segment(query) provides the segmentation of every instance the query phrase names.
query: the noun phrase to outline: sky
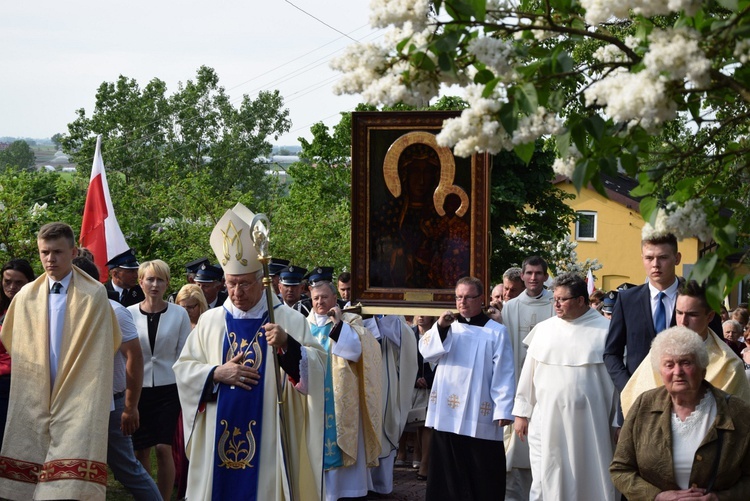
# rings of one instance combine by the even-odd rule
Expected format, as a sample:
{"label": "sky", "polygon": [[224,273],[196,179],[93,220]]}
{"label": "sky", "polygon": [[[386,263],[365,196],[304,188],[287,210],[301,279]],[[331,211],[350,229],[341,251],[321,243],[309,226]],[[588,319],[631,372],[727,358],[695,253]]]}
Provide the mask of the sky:
{"label": "sky", "polygon": [[155,77],[167,83],[167,94],[174,93],[178,83],[194,79],[200,65],[213,67],[235,106],[245,93],[253,98],[262,90],[279,89],[292,121],[291,130],[272,143],[279,145],[297,145],[299,136],[310,138],[309,126],[320,121],[331,127],[339,122],[339,112],[352,110],[361,99],[357,96],[335,96],[331,89],[340,75],[329,68],[330,60],[356,41],[379,41],[384,33],[369,26],[369,0],[228,0],[200,1],[190,0],[68,1],[30,0],[26,2],[4,2],[0,25],[0,136],[47,138],[57,133],[67,133],[67,124],[75,120],[77,110],[83,107],[90,118],[94,106],[96,90],[102,82],[115,82],[120,75],[135,79],[142,88]]}

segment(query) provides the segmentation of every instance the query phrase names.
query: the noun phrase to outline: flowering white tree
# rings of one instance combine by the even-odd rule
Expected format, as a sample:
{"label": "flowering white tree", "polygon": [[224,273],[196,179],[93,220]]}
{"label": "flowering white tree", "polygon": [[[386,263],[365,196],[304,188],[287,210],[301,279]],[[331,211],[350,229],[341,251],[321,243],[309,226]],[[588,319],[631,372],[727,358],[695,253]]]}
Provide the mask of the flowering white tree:
{"label": "flowering white tree", "polygon": [[[398,103],[424,105],[443,92],[454,92],[460,87],[470,106],[457,119],[447,120],[437,142],[464,156],[477,152],[511,150],[528,163],[539,137],[554,137],[558,155],[554,170],[571,178],[578,190],[589,183],[604,194],[599,174],[623,171],[640,182],[633,194],[643,197],[640,209],[649,230],[714,240],[718,245],[716,254],[701,259],[694,268],[692,278],[710,280],[710,301],[716,306],[724,293],[740,279],[726,259],[744,244],[742,236],[750,233],[747,210],[750,145],[747,138],[750,117],[750,0],[577,0],[372,0],[372,25],[390,30],[381,43],[355,44],[332,65],[344,74],[336,90],[342,93],[360,93],[369,103],[393,106]],[[730,220],[724,208],[736,211]]]}
{"label": "flowering white tree", "polygon": [[521,251],[526,256],[537,254],[540,248],[545,250],[548,258],[548,264],[552,275],[559,275],[563,273],[576,273],[585,278],[589,269],[593,272],[602,268],[604,266],[596,259],[587,258],[584,262],[579,261],[576,249],[579,244],[569,238],[556,241],[540,241],[534,236],[516,228],[504,230],[509,242]]}

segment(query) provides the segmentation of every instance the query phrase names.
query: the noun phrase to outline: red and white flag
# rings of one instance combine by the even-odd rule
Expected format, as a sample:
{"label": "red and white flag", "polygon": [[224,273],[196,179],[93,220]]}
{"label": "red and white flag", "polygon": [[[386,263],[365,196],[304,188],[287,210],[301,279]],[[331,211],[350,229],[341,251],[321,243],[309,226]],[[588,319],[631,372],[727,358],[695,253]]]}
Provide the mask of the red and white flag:
{"label": "red and white flag", "polygon": [[587,291],[589,295],[589,296],[594,292],[595,288],[595,282],[593,274],[590,268],[587,273],[586,281],[587,285]]}
{"label": "red and white flag", "polygon": [[105,283],[108,279],[108,270],[106,264],[110,259],[124,252],[129,249],[114,212],[101,152],[101,135],[98,135],[88,190],[87,192],[80,235],[80,245],[90,250],[94,254],[96,264],[100,272],[100,281]]}

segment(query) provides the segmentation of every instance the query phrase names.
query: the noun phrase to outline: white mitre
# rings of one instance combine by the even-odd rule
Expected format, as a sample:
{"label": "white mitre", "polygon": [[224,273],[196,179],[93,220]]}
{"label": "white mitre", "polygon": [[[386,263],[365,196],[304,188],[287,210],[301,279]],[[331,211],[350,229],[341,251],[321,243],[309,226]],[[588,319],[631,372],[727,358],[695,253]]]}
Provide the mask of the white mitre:
{"label": "white mitre", "polygon": [[232,275],[241,275],[256,272],[261,269],[262,265],[258,258],[258,254],[253,243],[251,225],[255,216],[251,211],[241,204],[237,204],[233,209],[227,210],[212,231],[210,239],[211,246],[225,274]]}

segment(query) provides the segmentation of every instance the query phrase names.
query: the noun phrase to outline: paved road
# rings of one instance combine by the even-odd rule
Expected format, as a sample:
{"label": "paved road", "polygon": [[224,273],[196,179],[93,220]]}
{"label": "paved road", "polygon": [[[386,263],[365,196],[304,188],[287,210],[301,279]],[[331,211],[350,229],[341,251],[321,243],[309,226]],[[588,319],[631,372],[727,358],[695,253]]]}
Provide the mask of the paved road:
{"label": "paved road", "polygon": [[389,495],[368,496],[367,499],[378,500],[409,501],[423,500],[426,486],[426,481],[417,480],[416,475],[417,470],[410,467],[394,467],[394,491]]}

